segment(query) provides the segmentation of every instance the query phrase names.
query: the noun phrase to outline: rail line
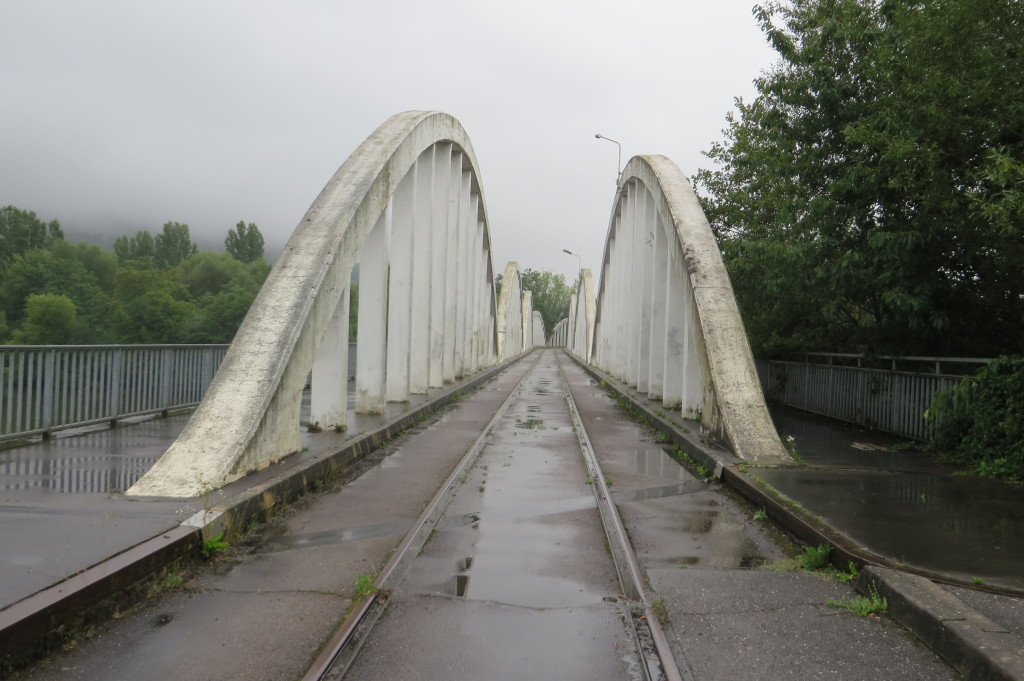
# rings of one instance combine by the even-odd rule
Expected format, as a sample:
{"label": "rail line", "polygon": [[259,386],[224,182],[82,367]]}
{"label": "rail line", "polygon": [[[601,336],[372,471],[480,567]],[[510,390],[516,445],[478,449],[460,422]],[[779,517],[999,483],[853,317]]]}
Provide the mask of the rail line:
{"label": "rail line", "polygon": [[[539,351],[532,360],[531,366],[482,430],[465,456],[448,477],[404,538],[375,581],[375,593],[359,601],[316,658],[303,677],[303,681],[334,681],[343,678],[358,656],[361,648],[387,607],[389,596],[402,582],[412,564],[443,517],[461,482],[476,463],[490,433],[505,416],[510,406],[520,399],[523,386],[531,377],[544,353]],[[658,619],[658,613],[645,587],[642,573],[563,372],[559,366],[558,373],[584,464],[593,484],[591,488],[618,577],[622,603],[626,616],[622,617],[632,637],[641,672],[647,681],[692,681],[693,677],[688,668],[680,671]]]}

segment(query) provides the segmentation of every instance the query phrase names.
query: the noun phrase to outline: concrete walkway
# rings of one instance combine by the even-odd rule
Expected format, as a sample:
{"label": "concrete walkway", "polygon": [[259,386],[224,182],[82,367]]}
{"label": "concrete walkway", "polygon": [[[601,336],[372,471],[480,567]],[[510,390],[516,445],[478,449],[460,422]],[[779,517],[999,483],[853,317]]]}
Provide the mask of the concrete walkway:
{"label": "concrete walkway", "polygon": [[[852,587],[800,572],[778,572],[767,567],[797,548],[753,518],[753,509],[720,483],[700,481],[667,456],[652,434],[625,417],[599,385],[562,353],[549,350],[513,365],[418,432],[391,445],[361,478],[328,486],[284,512],[242,546],[234,556],[109,625],[101,636],[33,667],[18,679],[128,678],[297,678],[350,605],[357,575],[378,571],[430,494],[536,358],[539,364],[506,429],[493,436],[485,459],[472,471],[423,565],[409,580],[411,600],[436,607],[455,599],[455,609],[489,610],[497,602],[513,608],[606,608],[617,596],[600,575],[598,554],[576,567],[558,554],[559,534],[581,538],[584,547],[602,541],[584,530],[596,515],[585,479],[572,466],[566,445],[554,442],[563,432],[554,375],[565,373],[651,583],[665,604],[681,667],[697,679],[797,677],[801,678],[954,679],[953,671],[886,618],[859,618],[826,605],[828,600],[853,596]],[[0,566],[4,605],[178,524],[204,505],[222,504],[324,457],[395,414],[361,424],[350,421],[350,433],[306,435],[309,451],[196,503],[127,500],[117,493],[184,421],[163,420],[49,443],[39,465],[19,449],[0,453],[0,521],[6,546]],[[952,594],[998,616],[1012,635],[1024,629],[1024,606],[1018,598],[959,592]],[[540,581],[514,566],[529,563],[536,550],[536,564],[552,566],[594,603],[563,603],[564,598],[546,589],[554,574],[548,570]],[[490,643],[479,643],[463,657],[446,658],[445,641],[457,647],[462,639],[447,628],[431,647],[443,660],[481,660]],[[468,575],[468,591],[458,595],[455,561],[487,548]],[[521,646],[500,649],[510,659],[524,652]],[[509,574],[521,572],[523,580],[508,582]],[[615,636],[601,644],[617,650]],[[518,536],[515,552],[503,546]],[[119,439],[132,454],[112,445]],[[608,656],[625,664],[623,653]]]}

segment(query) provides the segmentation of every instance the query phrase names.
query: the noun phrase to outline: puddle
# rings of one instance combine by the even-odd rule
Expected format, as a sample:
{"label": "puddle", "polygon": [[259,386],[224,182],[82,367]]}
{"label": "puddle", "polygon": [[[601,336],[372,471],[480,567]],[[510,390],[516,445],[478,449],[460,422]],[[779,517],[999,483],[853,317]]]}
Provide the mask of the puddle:
{"label": "puddle", "polygon": [[643,449],[630,452],[626,455],[632,469],[641,474],[679,480],[695,481],[695,479],[683,466],[661,449]]}
{"label": "puddle", "polygon": [[758,474],[784,493],[799,501],[810,511],[851,536],[855,541],[897,561],[933,569],[989,578],[1003,578],[1022,587],[1020,567],[1024,561],[1024,490],[986,478],[852,470],[806,469],[764,469]]}
{"label": "puddle", "polygon": [[323,546],[364,539],[398,535],[405,535],[416,521],[409,519],[400,519],[391,521],[355,527],[301,534],[287,534],[285,526],[276,526],[269,528],[264,535],[264,552],[272,552]]}
{"label": "puddle", "polygon": [[693,534],[705,534],[711,531],[718,516],[718,511],[689,511],[685,515],[680,524],[680,530]]}
{"label": "puddle", "polygon": [[620,490],[612,492],[612,497],[617,504],[682,495],[703,491],[706,487],[701,483],[694,481],[686,483],[624,491]]}
{"label": "puddle", "polygon": [[896,471],[933,471],[946,474],[948,469],[921,452],[910,450],[900,451],[891,448],[901,440],[892,436],[865,430],[857,427],[786,409],[773,409],[771,414],[781,438],[793,437],[799,454],[808,465]]}

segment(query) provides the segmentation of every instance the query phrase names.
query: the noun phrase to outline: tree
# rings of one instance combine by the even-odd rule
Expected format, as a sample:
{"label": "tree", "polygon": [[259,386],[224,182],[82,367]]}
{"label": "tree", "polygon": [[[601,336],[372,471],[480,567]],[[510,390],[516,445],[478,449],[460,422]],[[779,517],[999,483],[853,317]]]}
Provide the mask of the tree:
{"label": "tree", "polygon": [[158,267],[174,267],[182,261],[198,252],[198,247],[191,241],[188,224],[175,222],[166,222],[163,227],[163,231],[154,238],[154,253],[155,261]]}
{"label": "tree", "polygon": [[564,275],[553,273],[549,271],[538,271],[530,269],[526,269],[521,272],[521,282],[522,290],[531,290],[533,308],[541,313],[544,323],[545,338],[550,336],[556,323],[567,316],[569,302],[572,291],[566,283]]}
{"label": "tree", "polygon": [[225,244],[226,251],[242,263],[249,263],[264,257],[264,238],[255,223],[247,224],[243,221],[239,221],[234,229],[229,229]]}
{"label": "tree", "polygon": [[22,210],[10,205],[0,208],[0,272],[6,269],[16,256],[33,249],[47,249],[54,241],[61,240],[64,236],[58,221],[54,220],[48,223],[40,221],[34,212]]}
{"label": "tree", "polygon": [[82,328],[75,305],[67,296],[56,294],[32,294],[27,298],[25,320],[12,336],[12,343],[22,345],[50,345],[73,344],[82,342],[81,336]]}
{"label": "tree", "polygon": [[1024,270],[1017,265],[1024,255],[1019,218],[1024,138],[1024,5],[1016,0],[949,0],[927,3],[886,0],[795,0],[754,8],[763,30],[781,60],[757,82],[758,95],[752,103],[737,101],[737,112],[727,118],[726,139],[706,153],[719,167],[698,173],[706,210],[721,245],[755,352],[809,349],[920,354],[995,354],[1024,348]]}
{"label": "tree", "polygon": [[115,240],[114,249],[116,255],[119,261],[133,260],[138,259],[153,259],[155,256],[155,243],[152,235],[146,230],[140,230],[134,237],[120,236]]}

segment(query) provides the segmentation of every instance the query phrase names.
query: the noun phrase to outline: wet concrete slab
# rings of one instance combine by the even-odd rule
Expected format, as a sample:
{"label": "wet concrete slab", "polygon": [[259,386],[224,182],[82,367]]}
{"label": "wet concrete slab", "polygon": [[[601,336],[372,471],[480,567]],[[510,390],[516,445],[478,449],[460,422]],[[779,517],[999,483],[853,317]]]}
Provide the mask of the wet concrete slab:
{"label": "wet concrete slab", "polygon": [[[592,442],[607,475],[613,478],[619,509],[644,572],[668,616],[666,629],[684,677],[698,679],[766,679],[791,678],[867,680],[957,678],[951,668],[915,641],[907,631],[884,617],[860,618],[827,605],[828,600],[854,596],[852,586],[805,573],[777,571],[782,559],[799,550],[787,536],[753,517],[756,510],[720,483],[700,481],[673,459],[644,453],[643,459],[658,462],[654,465],[637,465],[637,441],[644,452],[660,448],[653,435],[628,418],[608,395],[593,389],[593,380],[568,359],[561,362]],[[671,484],[683,484],[687,492],[648,499],[629,496],[637,489],[654,489]]]}
{"label": "wet concrete slab", "polygon": [[896,439],[856,428],[824,423],[818,418],[787,411],[774,414],[781,436],[792,436],[807,468],[765,469],[751,471],[857,542],[896,563],[942,573],[969,582],[976,578],[994,584],[1024,590],[1024,488],[981,477],[952,475],[950,469],[918,452],[893,451]]}

